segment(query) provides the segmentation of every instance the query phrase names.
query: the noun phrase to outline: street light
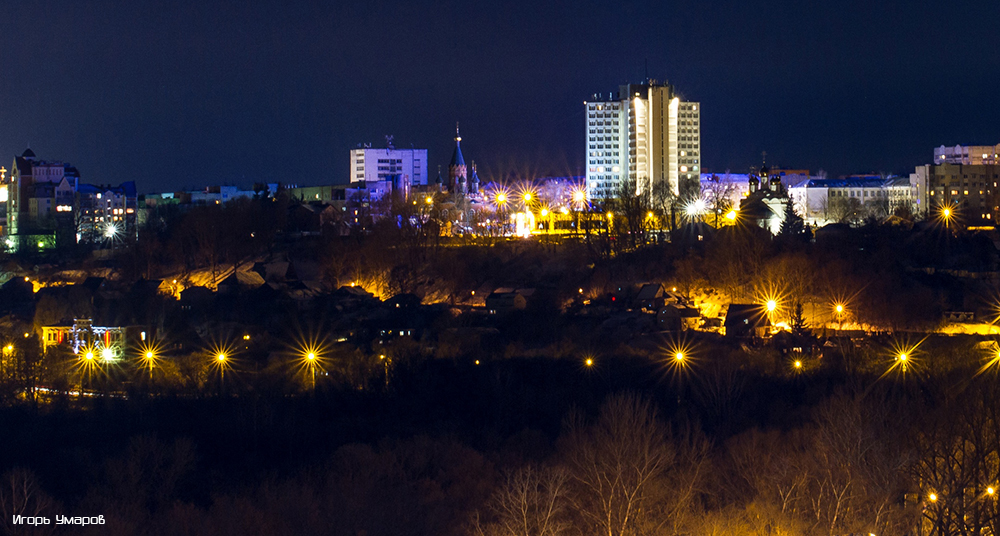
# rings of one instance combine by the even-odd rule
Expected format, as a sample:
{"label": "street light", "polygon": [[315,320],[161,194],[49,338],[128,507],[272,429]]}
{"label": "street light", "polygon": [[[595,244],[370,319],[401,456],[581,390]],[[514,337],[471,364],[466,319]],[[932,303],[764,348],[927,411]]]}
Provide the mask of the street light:
{"label": "street light", "polygon": [[228,356],[225,352],[219,352],[216,354],[215,359],[218,366],[220,370],[220,385],[224,385],[224,373],[226,368]]}
{"label": "street light", "polygon": [[155,366],[155,362],[157,358],[157,352],[155,346],[147,343],[140,349],[140,356],[142,360],[142,366],[149,370],[150,381],[152,379],[153,369]]}

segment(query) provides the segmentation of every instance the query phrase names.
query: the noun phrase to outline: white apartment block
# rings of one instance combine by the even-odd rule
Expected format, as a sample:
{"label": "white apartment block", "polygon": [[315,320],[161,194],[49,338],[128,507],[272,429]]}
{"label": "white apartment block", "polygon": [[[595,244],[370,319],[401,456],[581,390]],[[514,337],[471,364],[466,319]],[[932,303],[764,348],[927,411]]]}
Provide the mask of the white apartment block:
{"label": "white apartment block", "polygon": [[1000,144],[993,146],[989,145],[983,146],[965,146],[959,145],[947,147],[943,145],[934,149],[934,154],[933,165],[948,164],[979,165],[1000,163]]}
{"label": "white apartment block", "polygon": [[390,180],[394,177],[400,176],[404,182],[413,185],[427,185],[428,178],[427,169],[427,150],[423,149],[372,148],[366,147],[350,150],[350,183],[363,181],[372,182]]}
{"label": "white apartment block", "polygon": [[628,180],[635,181],[637,193],[651,192],[658,184],[665,183],[674,195],[697,195],[699,186],[699,171],[701,167],[700,140],[700,103],[681,101],[674,93],[672,86],[651,81],[646,84],[621,85],[618,93],[605,98],[601,95],[594,95],[585,105],[587,117],[586,126],[587,170],[586,188],[588,199],[607,199],[615,196],[622,182]]}

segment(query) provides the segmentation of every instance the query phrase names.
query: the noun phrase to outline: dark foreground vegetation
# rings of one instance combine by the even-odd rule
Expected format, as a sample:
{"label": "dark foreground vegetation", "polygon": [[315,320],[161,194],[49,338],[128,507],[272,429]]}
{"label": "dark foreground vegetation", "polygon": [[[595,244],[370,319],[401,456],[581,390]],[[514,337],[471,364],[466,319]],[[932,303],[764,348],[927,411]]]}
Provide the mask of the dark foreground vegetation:
{"label": "dark foreground vegetation", "polygon": [[556,535],[561,534],[823,534],[992,534],[1000,521],[996,493],[1000,452],[1000,396],[995,369],[978,373],[982,355],[967,351],[951,354],[930,340],[905,372],[878,352],[854,349],[828,353],[803,371],[788,367],[782,358],[730,354],[706,344],[695,345],[689,366],[679,367],[635,356],[604,357],[588,367],[575,359],[511,359],[479,364],[437,359],[397,369],[388,385],[363,389],[322,383],[313,394],[291,397],[281,388],[258,385],[233,396],[41,397],[36,406],[22,404],[0,411],[1,513],[8,533],[57,534],[69,529],[12,527],[11,515],[103,515],[107,524],[79,531],[94,534]]}

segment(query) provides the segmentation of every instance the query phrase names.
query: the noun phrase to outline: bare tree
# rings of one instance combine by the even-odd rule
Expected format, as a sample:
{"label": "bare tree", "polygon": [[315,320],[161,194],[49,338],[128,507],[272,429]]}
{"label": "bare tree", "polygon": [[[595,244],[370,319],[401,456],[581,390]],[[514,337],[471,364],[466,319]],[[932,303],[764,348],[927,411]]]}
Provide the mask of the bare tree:
{"label": "bare tree", "polygon": [[[0,480],[0,515],[9,534],[16,534],[15,528],[21,529],[10,524],[14,516],[32,517],[46,515],[54,506],[53,500],[41,490],[33,473],[23,468],[15,468],[4,474]],[[44,525],[31,533],[36,534],[50,533],[55,531],[45,529],[54,525]]]}
{"label": "bare tree", "polygon": [[490,500],[488,506],[491,521],[484,524],[477,513],[473,522],[473,534],[481,536],[557,536],[568,533],[571,526],[567,518],[569,478],[565,470],[557,468],[539,468],[530,464],[515,471],[506,473],[499,487]]}
{"label": "bare tree", "polygon": [[649,499],[654,484],[676,460],[676,451],[670,443],[666,429],[658,422],[655,409],[649,401],[632,395],[619,395],[606,400],[594,425],[586,425],[578,418],[571,420],[566,438],[565,461],[570,472],[574,486],[573,504],[584,525],[581,529],[584,533],[617,536],[637,534],[638,528],[651,507]]}

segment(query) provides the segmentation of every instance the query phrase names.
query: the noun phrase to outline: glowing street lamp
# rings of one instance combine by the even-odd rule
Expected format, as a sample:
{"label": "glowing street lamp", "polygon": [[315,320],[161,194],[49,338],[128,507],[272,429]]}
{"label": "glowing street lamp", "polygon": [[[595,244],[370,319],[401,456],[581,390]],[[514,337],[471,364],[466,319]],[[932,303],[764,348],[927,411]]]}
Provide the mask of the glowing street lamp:
{"label": "glowing street lamp", "polygon": [[731,222],[735,222],[737,218],[738,214],[736,210],[735,209],[731,209],[726,213],[725,218]]}
{"label": "glowing street lamp", "polygon": [[801,369],[803,365],[801,360],[795,360],[793,364],[794,368],[797,369]]}
{"label": "glowing street lamp", "polygon": [[139,353],[141,361],[141,366],[149,370],[150,381],[152,378],[153,371],[157,358],[157,350],[156,346],[150,343],[146,343],[140,348]]}
{"label": "glowing street lamp", "polygon": [[594,363],[594,360],[591,358],[587,358],[584,363],[587,367],[592,367]]}
{"label": "glowing street lamp", "polygon": [[928,500],[931,502],[935,502],[938,500],[938,496],[933,492],[932,492],[928,494]]}
{"label": "glowing street lamp", "polygon": [[224,375],[227,365],[227,361],[228,357],[226,353],[221,351],[215,355],[215,359],[216,363],[220,370],[220,385],[224,384]]}
{"label": "glowing street lamp", "polygon": [[777,304],[776,300],[771,299],[766,302],[766,308],[768,313],[773,313],[777,308]]}

